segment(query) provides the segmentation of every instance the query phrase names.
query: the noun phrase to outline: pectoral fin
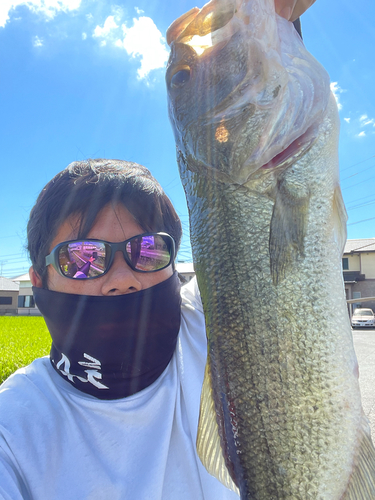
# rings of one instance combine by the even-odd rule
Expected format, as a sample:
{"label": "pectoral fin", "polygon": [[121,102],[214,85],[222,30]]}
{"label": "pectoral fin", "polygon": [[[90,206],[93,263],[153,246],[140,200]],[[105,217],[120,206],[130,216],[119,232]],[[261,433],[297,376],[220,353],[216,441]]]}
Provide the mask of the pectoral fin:
{"label": "pectoral fin", "polygon": [[303,257],[304,253],[304,242],[306,231],[306,226],[307,214],[309,203],[309,197],[305,187],[302,183],[291,182],[285,178],[280,181],[277,189],[272,217],[270,227],[269,254],[270,252],[270,267],[273,283],[276,285],[284,278],[286,273],[296,262],[298,257]]}
{"label": "pectoral fin", "polygon": [[363,415],[363,424],[361,430],[359,451],[354,469],[352,474],[346,491],[341,500],[366,500],[375,499],[375,449],[372,442],[367,420]]}
{"label": "pectoral fin", "polygon": [[197,441],[197,449],[198,455],[202,463],[210,474],[214,476],[224,485],[239,494],[239,490],[233,481],[227,469],[221,447],[221,442],[219,434],[219,428],[217,423],[211,381],[209,362],[207,362],[205,371],[204,380],[202,388],[200,410],[198,430]]}

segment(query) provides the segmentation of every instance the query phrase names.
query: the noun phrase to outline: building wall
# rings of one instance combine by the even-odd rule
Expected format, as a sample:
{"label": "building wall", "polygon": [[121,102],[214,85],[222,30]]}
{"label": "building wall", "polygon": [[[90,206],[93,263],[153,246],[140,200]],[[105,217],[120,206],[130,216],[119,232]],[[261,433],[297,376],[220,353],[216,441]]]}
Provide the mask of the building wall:
{"label": "building wall", "polygon": [[[362,297],[375,297],[375,279],[366,280],[358,282],[352,285],[352,296],[354,292],[360,292]],[[360,303],[363,308],[371,308],[375,313],[375,301],[366,301],[361,303],[360,299],[358,299],[358,303]]]}
{"label": "building wall", "polygon": [[21,281],[19,287],[20,285],[19,293],[19,297],[21,297],[21,300],[18,300],[18,315],[38,315],[40,316],[41,314],[39,310],[35,305],[34,301],[32,300],[33,305],[29,308],[30,301],[33,297],[32,286],[30,281]]}
{"label": "building wall", "polygon": [[10,297],[11,299],[11,303],[9,304],[1,304],[0,302],[0,315],[9,314],[15,314],[17,313],[18,301],[18,290],[7,291],[1,290],[0,291],[0,297],[6,298]]}
{"label": "building wall", "polygon": [[21,283],[20,285],[19,294],[20,296],[29,295],[33,295],[32,289],[31,285],[24,286],[23,287]]}
{"label": "building wall", "polygon": [[343,258],[348,258],[348,270],[353,271],[359,271],[366,276],[366,279],[375,279],[375,252],[367,252],[369,253],[353,254],[345,254]]}
{"label": "building wall", "polygon": [[362,264],[362,273],[366,275],[366,280],[369,279],[375,279],[375,254],[374,252],[370,252],[368,253],[363,253],[361,254]]}
{"label": "building wall", "polygon": [[348,263],[349,267],[348,270],[353,271],[361,271],[360,266],[360,259],[359,255],[351,255],[345,254],[344,257],[347,258],[348,258]]}

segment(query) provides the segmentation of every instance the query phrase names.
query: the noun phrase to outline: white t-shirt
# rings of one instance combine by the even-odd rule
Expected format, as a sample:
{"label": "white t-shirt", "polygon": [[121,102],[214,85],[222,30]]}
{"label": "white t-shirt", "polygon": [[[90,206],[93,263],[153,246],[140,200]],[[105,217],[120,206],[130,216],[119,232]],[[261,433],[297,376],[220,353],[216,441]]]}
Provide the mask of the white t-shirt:
{"label": "white t-shirt", "polygon": [[38,359],[9,377],[0,388],[0,499],[15,500],[238,500],[238,496],[208,474],[198,458],[195,447],[201,389],[207,352],[203,312],[196,283],[193,279],[189,284],[182,288],[182,322],[176,351],[170,363],[158,380],[141,392],[126,398],[110,401],[100,400],[77,390],[54,371],[48,357]]}

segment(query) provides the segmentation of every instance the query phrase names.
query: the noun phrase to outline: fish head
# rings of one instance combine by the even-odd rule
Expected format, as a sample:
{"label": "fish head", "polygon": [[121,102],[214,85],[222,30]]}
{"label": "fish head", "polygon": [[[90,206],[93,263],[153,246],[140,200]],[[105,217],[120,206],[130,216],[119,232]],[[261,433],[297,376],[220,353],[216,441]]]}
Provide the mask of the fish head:
{"label": "fish head", "polygon": [[307,148],[316,137],[318,125],[327,107],[330,92],[328,75],[322,66],[309,54],[292,24],[275,14],[274,0],[212,0],[201,9],[194,8],[175,21],[167,31],[167,40],[171,48],[166,77],[169,105],[169,113],[177,146],[190,168],[216,172],[229,182],[245,184],[252,174],[261,168],[276,166]]}

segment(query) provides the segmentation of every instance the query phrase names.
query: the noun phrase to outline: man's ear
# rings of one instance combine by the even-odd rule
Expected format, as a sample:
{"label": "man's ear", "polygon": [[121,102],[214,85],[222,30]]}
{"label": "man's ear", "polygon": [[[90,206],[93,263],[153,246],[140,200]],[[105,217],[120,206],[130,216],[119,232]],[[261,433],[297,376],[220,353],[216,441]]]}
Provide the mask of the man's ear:
{"label": "man's ear", "polygon": [[29,270],[29,274],[31,282],[34,287],[42,288],[42,281],[38,274],[34,271],[33,266],[31,266]]}

